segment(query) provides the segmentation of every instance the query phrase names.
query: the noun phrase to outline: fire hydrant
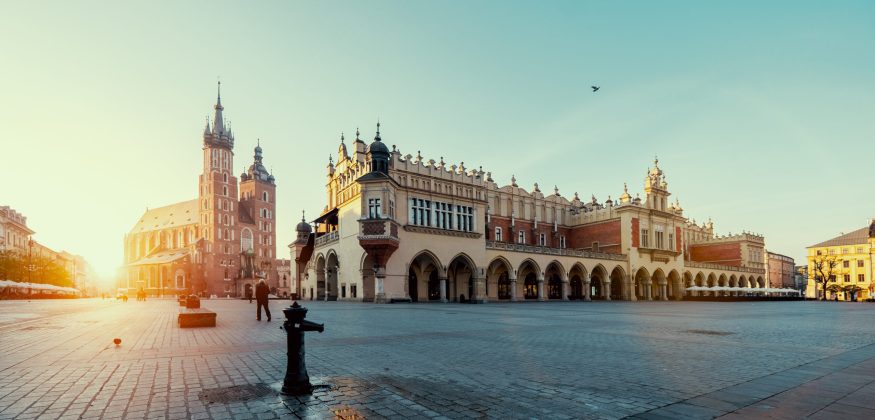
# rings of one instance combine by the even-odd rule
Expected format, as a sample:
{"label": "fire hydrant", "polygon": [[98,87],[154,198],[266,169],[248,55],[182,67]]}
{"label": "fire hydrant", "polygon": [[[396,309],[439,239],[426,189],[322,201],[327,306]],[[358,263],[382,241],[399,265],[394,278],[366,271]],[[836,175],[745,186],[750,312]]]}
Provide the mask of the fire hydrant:
{"label": "fire hydrant", "polygon": [[287,332],[287,370],[281,392],[290,395],[298,395],[311,394],[313,386],[310,382],[305,363],[304,331],[317,331],[321,334],[324,330],[324,324],[318,324],[305,320],[307,309],[294,302],[292,306],[283,309],[286,319],[282,327]]}

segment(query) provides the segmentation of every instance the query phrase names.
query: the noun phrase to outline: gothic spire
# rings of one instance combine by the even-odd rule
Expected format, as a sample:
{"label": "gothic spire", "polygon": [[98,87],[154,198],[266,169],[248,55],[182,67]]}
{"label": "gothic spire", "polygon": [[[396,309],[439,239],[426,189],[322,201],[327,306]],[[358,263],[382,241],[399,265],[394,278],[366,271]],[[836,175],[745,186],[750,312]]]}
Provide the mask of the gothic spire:
{"label": "gothic spire", "polygon": [[224,108],[221,103],[221,94],[220,90],[221,86],[221,82],[219,80],[217,91],[217,102],[214,107],[215,111],[215,115],[214,120],[212,131],[214,133],[222,134],[225,130],[224,129],[224,124],[222,112]]}

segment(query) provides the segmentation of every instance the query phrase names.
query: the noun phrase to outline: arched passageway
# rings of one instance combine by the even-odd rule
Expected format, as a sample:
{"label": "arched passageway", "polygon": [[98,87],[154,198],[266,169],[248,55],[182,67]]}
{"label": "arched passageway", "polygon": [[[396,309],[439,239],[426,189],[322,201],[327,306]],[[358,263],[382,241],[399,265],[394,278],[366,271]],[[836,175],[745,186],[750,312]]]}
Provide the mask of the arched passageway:
{"label": "arched passageway", "polygon": [[331,252],[326,260],[326,270],[325,274],[326,282],[326,300],[333,301],[337,301],[339,294],[339,284],[338,280],[339,262],[336,253]]}

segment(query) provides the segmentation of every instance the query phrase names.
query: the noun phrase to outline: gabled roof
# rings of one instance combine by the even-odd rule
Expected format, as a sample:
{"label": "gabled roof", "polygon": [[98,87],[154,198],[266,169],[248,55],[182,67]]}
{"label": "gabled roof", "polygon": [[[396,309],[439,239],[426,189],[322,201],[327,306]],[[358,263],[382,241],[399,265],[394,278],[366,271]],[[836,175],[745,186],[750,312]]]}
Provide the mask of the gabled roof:
{"label": "gabled roof", "polygon": [[139,233],[195,224],[199,222],[198,203],[198,198],[193,200],[185,201],[158,208],[147,210],[139,220],[132,228],[130,234]]}
{"label": "gabled roof", "polygon": [[867,243],[869,236],[869,227],[865,227],[851,232],[808,247],[809,248],[850,245],[863,244]]}

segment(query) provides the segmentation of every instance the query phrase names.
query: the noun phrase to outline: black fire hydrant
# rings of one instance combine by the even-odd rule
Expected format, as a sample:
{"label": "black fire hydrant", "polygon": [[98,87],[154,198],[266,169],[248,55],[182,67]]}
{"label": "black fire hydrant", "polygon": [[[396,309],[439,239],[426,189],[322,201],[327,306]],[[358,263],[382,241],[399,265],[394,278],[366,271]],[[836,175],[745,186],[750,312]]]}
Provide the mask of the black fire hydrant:
{"label": "black fire hydrant", "polygon": [[317,331],[321,334],[324,330],[324,325],[311,322],[305,320],[307,309],[294,302],[292,306],[283,309],[286,319],[282,327],[287,332],[287,370],[281,392],[290,395],[298,395],[311,394],[313,388],[310,382],[305,363],[304,331]]}

